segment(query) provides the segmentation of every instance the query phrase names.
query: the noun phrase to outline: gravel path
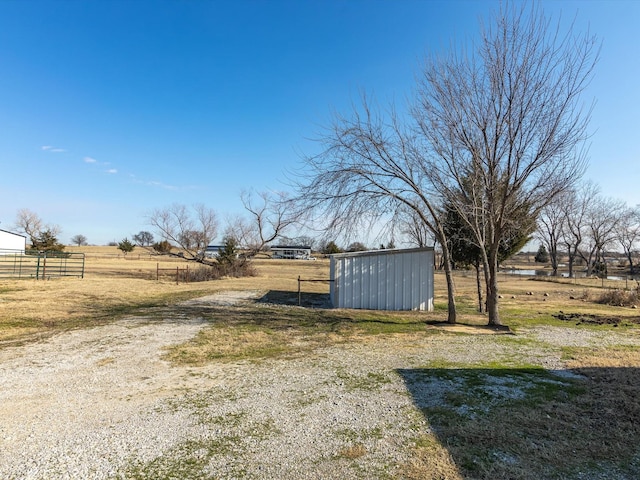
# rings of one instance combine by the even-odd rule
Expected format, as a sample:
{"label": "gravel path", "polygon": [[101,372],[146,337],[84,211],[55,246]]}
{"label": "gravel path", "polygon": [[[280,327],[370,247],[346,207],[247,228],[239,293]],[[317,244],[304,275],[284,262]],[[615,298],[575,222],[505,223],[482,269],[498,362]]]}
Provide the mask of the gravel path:
{"label": "gravel path", "polygon": [[[410,340],[403,336],[375,338],[354,344],[327,347],[302,358],[267,360],[257,363],[216,363],[202,367],[174,367],[161,359],[163,348],[192,338],[205,324],[196,320],[179,319],[153,320],[135,318],[96,328],[65,333],[41,342],[0,350],[0,479],[202,478],[191,472],[205,472],[213,478],[308,479],[394,477],[411,454],[411,440],[428,429],[399,371],[410,371],[434,361],[476,362],[513,356],[513,347],[484,335],[434,335]],[[585,330],[578,339],[574,329],[533,329],[524,335],[540,342],[538,347],[527,344],[520,349],[524,359],[555,370],[563,367],[557,346],[564,344],[596,345],[603,339]],[[233,304],[252,295],[228,293],[218,297],[206,297],[196,302]]]}

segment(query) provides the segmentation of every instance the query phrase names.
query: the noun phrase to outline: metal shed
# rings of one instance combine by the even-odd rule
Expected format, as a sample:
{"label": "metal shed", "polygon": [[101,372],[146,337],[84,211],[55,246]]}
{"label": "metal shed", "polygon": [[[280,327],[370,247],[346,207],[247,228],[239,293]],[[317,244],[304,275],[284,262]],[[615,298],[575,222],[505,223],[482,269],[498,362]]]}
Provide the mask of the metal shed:
{"label": "metal shed", "polygon": [[22,235],[0,229],[0,251],[5,251],[14,253],[17,251],[24,253],[26,246],[26,237]]}
{"label": "metal shed", "polygon": [[434,284],[434,248],[417,248],[413,249],[399,249],[358,252],[330,255],[330,297],[332,305],[337,308],[371,309],[378,310],[433,310]]}

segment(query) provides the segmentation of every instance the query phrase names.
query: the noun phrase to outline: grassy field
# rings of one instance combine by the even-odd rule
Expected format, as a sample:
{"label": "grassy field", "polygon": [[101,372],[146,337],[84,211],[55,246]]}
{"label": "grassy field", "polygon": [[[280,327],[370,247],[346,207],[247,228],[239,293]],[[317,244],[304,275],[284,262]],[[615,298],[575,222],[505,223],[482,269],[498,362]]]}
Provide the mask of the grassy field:
{"label": "grassy field", "polygon": [[[518,333],[537,328],[590,332],[606,337],[637,339],[640,320],[637,308],[596,304],[598,298],[610,291],[611,285],[586,278],[580,285],[571,281],[544,281],[505,276],[501,281],[501,318],[515,335],[486,335],[487,342],[497,343],[512,355],[510,361],[487,358],[485,362],[435,364],[397,373],[406,379],[408,392],[418,398],[415,382],[447,381],[454,386],[447,392],[445,405],[421,405],[422,412],[433,427],[433,433],[416,438],[414,460],[402,470],[404,478],[635,478],[640,471],[640,374],[640,354],[634,344],[603,341],[600,346],[552,345]],[[436,273],[435,312],[379,312],[309,308],[327,304],[328,282],[303,283],[303,308],[297,308],[298,279],[328,279],[328,261],[255,260],[257,276],[196,283],[177,283],[171,275],[156,279],[157,268],[170,272],[186,263],[135,252],[124,258],[115,247],[86,247],[86,278],[0,281],[0,347],[34,341],[71,329],[90,328],[130,316],[165,316],[182,301],[230,290],[255,290],[266,302],[217,308],[181,307],[179,312],[212,321],[195,339],[169,349],[166,357],[175,363],[193,365],[300,355],[323,346],[390,336],[411,339],[435,334],[470,335],[487,333],[485,316],[476,312],[475,277],[469,272],[456,275],[461,326],[441,325],[446,318],[446,294],[443,274]],[[563,383],[538,365],[522,363],[518,352],[532,349],[561,351],[572,377]],[[496,460],[486,445],[496,446],[502,458]]]}

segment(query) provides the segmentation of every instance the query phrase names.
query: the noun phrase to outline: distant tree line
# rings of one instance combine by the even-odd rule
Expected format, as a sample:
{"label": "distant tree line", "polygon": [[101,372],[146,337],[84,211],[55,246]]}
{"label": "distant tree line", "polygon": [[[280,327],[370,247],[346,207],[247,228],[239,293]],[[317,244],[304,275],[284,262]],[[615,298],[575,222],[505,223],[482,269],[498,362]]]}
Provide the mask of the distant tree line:
{"label": "distant tree line", "polygon": [[597,186],[590,182],[586,182],[566,191],[554,198],[540,213],[536,235],[545,249],[554,275],[557,275],[561,255],[566,255],[568,262],[568,273],[570,277],[574,276],[577,261],[585,265],[587,275],[607,275],[607,259],[611,251],[622,252],[627,262],[631,274],[638,272],[640,261],[640,205],[628,206],[625,202],[601,195]]}

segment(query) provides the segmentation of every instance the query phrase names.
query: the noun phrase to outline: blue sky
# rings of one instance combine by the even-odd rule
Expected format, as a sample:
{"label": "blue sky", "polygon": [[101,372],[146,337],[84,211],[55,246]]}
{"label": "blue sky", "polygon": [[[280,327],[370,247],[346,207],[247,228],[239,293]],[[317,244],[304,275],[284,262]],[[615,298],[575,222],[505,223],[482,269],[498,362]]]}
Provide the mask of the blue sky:
{"label": "blue sky", "polygon": [[[449,48],[451,42],[472,39],[478,32],[479,19],[488,17],[499,4],[495,1],[280,1],[71,1],[0,0],[0,228],[10,229],[20,208],[28,208],[63,229],[59,239],[67,243],[73,235],[84,234],[92,244],[105,244],[148,229],[144,217],[151,209],[177,203],[203,203],[216,209],[223,224],[225,216],[243,213],[239,197],[241,189],[284,190],[284,172],[300,166],[300,152],[312,153],[316,147],[311,140],[334,111],[347,111],[362,89],[373,93],[382,104],[392,100],[401,105],[411,93],[414,76],[425,53]],[[596,100],[591,126],[590,166],[586,176],[600,185],[602,194],[640,205],[640,87],[640,1],[542,1],[544,12],[566,24],[576,18],[575,30],[595,33],[603,42],[601,58],[584,101]]]}

